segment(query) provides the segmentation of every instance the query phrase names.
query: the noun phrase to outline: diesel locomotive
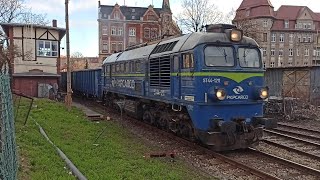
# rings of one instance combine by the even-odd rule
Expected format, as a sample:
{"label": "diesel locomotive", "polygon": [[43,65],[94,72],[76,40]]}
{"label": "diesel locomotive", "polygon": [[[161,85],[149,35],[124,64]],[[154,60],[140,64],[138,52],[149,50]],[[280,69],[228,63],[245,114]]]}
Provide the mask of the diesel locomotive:
{"label": "diesel locomotive", "polygon": [[104,60],[102,68],[103,83],[102,94],[103,101],[106,105],[115,107],[117,102],[124,102],[124,111],[129,115],[193,141],[197,141],[217,151],[231,150],[245,148],[257,144],[263,135],[263,128],[271,128],[276,127],[276,121],[262,117],[264,101],[268,98],[268,90],[263,81],[264,71],[261,58],[261,53],[256,41],[248,37],[243,36],[243,32],[232,25],[218,24],[207,26],[206,32],[196,32],[178,37],[159,41],[155,43],[137,47],[113,54]]}

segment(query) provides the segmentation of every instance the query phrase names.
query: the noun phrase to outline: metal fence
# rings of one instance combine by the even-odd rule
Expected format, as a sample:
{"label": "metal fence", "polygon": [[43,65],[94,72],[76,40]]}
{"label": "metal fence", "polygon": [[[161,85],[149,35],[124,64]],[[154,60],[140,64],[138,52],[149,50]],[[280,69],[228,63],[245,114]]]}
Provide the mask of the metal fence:
{"label": "metal fence", "polygon": [[290,68],[277,68],[267,69],[265,76],[265,80],[266,84],[269,88],[270,97],[266,107],[266,114],[271,113],[280,114],[284,116],[288,119],[293,119],[302,118],[311,119],[320,118],[319,108],[320,104],[320,67],[292,67]]}
{"label": "metal fence", "polygon": [[17,159],[17,155],[15,139],[14,121],[13,104],[12,95],[10,87],[10,78],[8,74],[7,69],[3,65],[0,69],[0,180],[12,180],[17,179],[17,165],[18,167]]}

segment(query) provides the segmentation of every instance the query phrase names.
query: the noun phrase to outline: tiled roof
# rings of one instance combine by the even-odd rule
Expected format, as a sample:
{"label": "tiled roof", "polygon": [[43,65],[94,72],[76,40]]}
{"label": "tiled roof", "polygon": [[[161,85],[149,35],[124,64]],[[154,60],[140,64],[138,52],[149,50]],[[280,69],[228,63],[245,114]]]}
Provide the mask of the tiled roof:
{"label": "tiled roof", "polygon": [[[134,7],[124,6],[120,6],[120,9],[122,13],[126,18],[128,20],[132,20],[133,15],[134,17],[133,21],[134,20],[140,20],[140,17],[142,17],[148,9],[149,8],[139,7]],[[105,5],[101,5],[100,8],[101,8],[100,11],[103,15],[104,14],[110,15],[112,13],[113,9],[116,6]],[[153,9],[160,17],[160,14],[161,8],[153,8]],[[106,17],[102,16],[102,19],[106,19],[109,17]],[[133,11],[134,8],[134,13]]]}
{"label": "tiled roof", "polygon": [[[237,10],[237,14],[235,18],[235,20],[239,19],[248,18],[267,17],[274,17],[274,12],[273,7],[269,0],[243,0],[240,6]],[[250,14],[247,14],[248,13]]]}
{"label": "tiled roof", "polygon": [[240,10],[250,8],[260,6],[266,5],[267,6],[271,6],[273,9],[273,7],[270,1],[268,0],[243,0],[239,8],[237,9]]}
{"label": "tiled roof", "polygon": [[308,8],[305,6],[294,6],[282,5],[278,10],[277,12],[276,10],[276,17],[277,19],[290,20],[296,20],[299,15],[304,8]]}
{"label": "tiled roof", "polygon": [[[297,18],[300,16],[303,11],[307,10],[310,14],[313,20],[316,21],[320,21],[320,18],[319,13],[315,13],[306,6],[296,6],[282,5],[276,12],[275,19],[272,28],[272,30],[284,30],[284,20],[289,20],[289,28],[285,29],[288,30],[294,30]],[[315,23],[316,29],[320,28],[319,27],[319,23]]]}

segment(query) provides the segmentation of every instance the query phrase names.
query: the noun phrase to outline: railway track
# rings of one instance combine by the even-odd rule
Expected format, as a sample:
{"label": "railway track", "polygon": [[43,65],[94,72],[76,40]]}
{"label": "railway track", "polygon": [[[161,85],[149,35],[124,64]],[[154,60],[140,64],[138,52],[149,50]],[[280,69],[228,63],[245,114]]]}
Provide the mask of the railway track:
{"label": "railway track", "polygon": [[279,147],[286,148],[284,149],[295,151],[303,155],[320,160],[320,138],[318,142],[317,138],[319,137],[317,137],[306,135],[292,131],[288,131],[280,129],[273,129],[271,130],[264,130],[264,131],[267,136],[262,141]]}
{"label": "railway track", "polygon": [[[182,154],[187,153],[192,154],[200,159],[205,159],[208,164],[205,169],[215,169],[209,166],[214,166],[219,167],[220,171],[225,171],[225,174],[233,174],[230,178],[235,177],[232,179],[268,179],[273,180],[280,179],[260,170],[248,166],[240,162],[234,160],[222,154],[218,153],[182,138],[178,137],[173,134],[159,129],[155,127],[130,117],[125,117],[122,119],[126,119],[132,123],[136,126],[139,126],[139,129],[143,128],[159,136],[168,138],[176,144],[178,142],[185,146],[181,148],[181,151],[176,149],[175,151]],[[116,110],[112,109],[108,109],[106,112],[106,107],[100,104],[96,103],[92,104],[86,104],[88,105],[101,113],[109,112],[120,114]],[[121,123],[127,123],[122,121]]]}
{"label": "railway track", "polygon": [[226,155],[239,162],[244,163],[257,169],[267,172],[271,175],[280,179],[319,179],[320,175],[320,171],[291,161],[285,159],[274,155],[270,154],[251,148],[244,151],[233,152],[229,153],[227,151]]}
{"label": "railway track", "polygon": [[309,129],[302,127],[291,125],[284,123],[278,123],[278,127],[277,130],[284,132],[288,132],[301,137],[305,137],[316,141],[320,141],[320,132],[319,130]]}
{"label": "railway track", "polygon": [[[133,122],[135,125],[148,130],[158,136],[165,137],[170,139],[176,143],[180,143],[184,145],[184,148],[176,150],[177,154],[189,153],[194,154],[201,159],[205,160],[208,164],[205,169],[213,169],[218,167],[227,174],[232,173],[232,177],[235,179],[288,179],[288,177],[292,177],[296,176],[305,179],[319,179],[320,175],[320,171],[297,163],[292,162],[276,156],[262,152],[252,148],[246,151],[235,151],[227,154],[215,152],[207,148],[198,145],[182,138],[178,137],[173,134],[159,129],[153,126],[144,123],[138,120],[134,119],[130,117],[126,117],[123,119],[129,119],[131,124]],[[256,168],[259,166],[255,165],[259,162],[261,155],[268,164],[269,169],[267,168]],[[90,106],[97,110],[97,105],[100,112],[104,113],[106,112],[105,107],[100,104],[99,105],[95,103],[95,104]],[[236,157],[244,157],[249,156],[248,158],[249,162],[242,159]],[[119,113],[114,110],[109,109],[108,112]],[[262,166],[266,163],[260,163]],[[236,154],[236,156],[232,156],[232,154]],[[123,122],[121,123],[128,123],[130,122]]]}

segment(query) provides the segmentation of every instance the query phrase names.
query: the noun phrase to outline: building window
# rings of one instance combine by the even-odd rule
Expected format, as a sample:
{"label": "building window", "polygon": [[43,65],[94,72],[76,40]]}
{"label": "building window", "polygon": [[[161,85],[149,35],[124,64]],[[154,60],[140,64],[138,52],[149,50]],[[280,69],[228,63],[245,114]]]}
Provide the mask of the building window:
{"label": "building window", "polygon": [[119,42],[118,45],[118,51],[122,51],[123,50],[123,46],[122,42]]}
{"label": "building window", "polygon": [[106,40],[102,41],[102,50],[104,51],[108,51],[108,41],[104,41]]}
{"label": "building window", "polygon": [[289,28],[289,20],[285,20],[285,28]]}
{"label": "building window", "polygon": [[111,53],[117,52],[116,51],[116,43],[112,43],[111,46]]}
{"label": "building window", "polygon": [[293,36],[295,35],[291,34],[289,36],[289,41],[292,42],[293,42]]}
{"label": "building window", "polygon": [[293,56],[293,49],[289,49],[289,56]]}
{"label": "building window", "polygon": [[267,42],[267,33],[263,33],[263,42]]}
{"label": "building window", "polygon": [[289,66],[292,66],[292,62],[290,60],[288,63]]}
{"label": "building window", "polygon": [[298,42],[301,42],[301,35],[299,33],[298,38]]}
{"label": "building window", "polygon": [[56,41],[49,41],[37,40],[37,56],[55,57],[59,56],[58,55],[58,42]]}
{"label": "building window", "polygon": [[303,55],[308,56],[309,56],[309,49],[307,48],[305,48],[305,54]]}
{"label": "building window", "polygon": [[279,49],[279,56],[283,56],[283,49]]}
{"label": "building window", "polygon": [[183,68],[186,69],[190,68],[194,68],[194,63],[193,54],[189,53],[185,54],[183,54]]}
{"label": "building window", "polygon": [[116,35],[116,27],[112,27],[111,30],[111,35]]}
{"label": "building window", "polygon": [[304,28],[305,29],[309,28],[308,27],[307,23],[305,23],[303,24]]}
{"label": "building window", "polygon": [[280,37],[279,42],[284,42],[284,34],[282,34],[284,33],[280,34]]}
{"label": "building window", "polygon": [[247,10],[246,13],[247,18],[250,14],[250,10]]}
{"label": "building window", "polygon": [[263,22],[263,27],[268,27],[268,22],[269,21],[265,20]]}
{"label": "building window", "polygon": [[313,29],[311,27],[311,23],[308,23],[307,27],[308,25],[308,29]]}
{"label": "building window", "polygon": [[312,42],[312,35],[310,33],[308,36],[308,42]]}
{"label": "building window", "polygon": [[275,62],[271,62],[270,65],[270,67],[275,67]]}
{"label": "building window", "polygon": [[275,49],[273,47],[271,50],[271,56],[274,56],[275,54]]}
{"label": "building window", "polygon": [[320,49],[316,49],[316,56],[318,56],[319,58],[320,54]]}
{"label": "building window", "polygon": [[114,14],[115,19],[120,19],[120,15],[119,12],[115,12],[115,16]]}
{"label": "building window", "polygon": [[121,36],[123,35],[123,29],[124,28],[120,27],[118,29],[118,35]]}
{"label": "building window", "polygon": [[299,49],[295,50],[297,51],[297,56],[299,56]]}
{"label": "building window", "polygon": [[150,38],[150,28],[144,28],[144,38]]}
{"label": "building window", "polygon": [[102,26],[102,33],[103,35],[107,35],[108,33],[108,26]]}
{"label": "building window", "polygon": [[272,34],[271,42],[276,42],[276,35],[277,34],[273,33]]}
{"label": "building window", "polygon": [[129,36],[136,36],[136,29],[134,28],[129,28]]}
{"label": "building window", "polygon": [[132,16],[133,21],[135,18],[135,16]]}
{"label": "building window", "polygon": [[156,28],[152,28],[151,31],[151,37],[152,39],[156,39],[158,36],[158,29]]}
{"label": "building window", "polygon": [[135,11],[135,9],[132,9],[133,14]]}
{"label": "building window", "polygon": [[302,28],[302,23],[298,23],[299,30],[300,29]]}
{"label": "building window", "polygon": [[308,65],[308,62],[304,62],[304,65]]}
{"label": "building window", "polygon": [[305,34],[303,37],[303,42],[307,42],[307,38]]}
{"label": "building window", "polygon": [[262,48],[262,52],[263,56],[267,56],[267,49],[266,48]]}

